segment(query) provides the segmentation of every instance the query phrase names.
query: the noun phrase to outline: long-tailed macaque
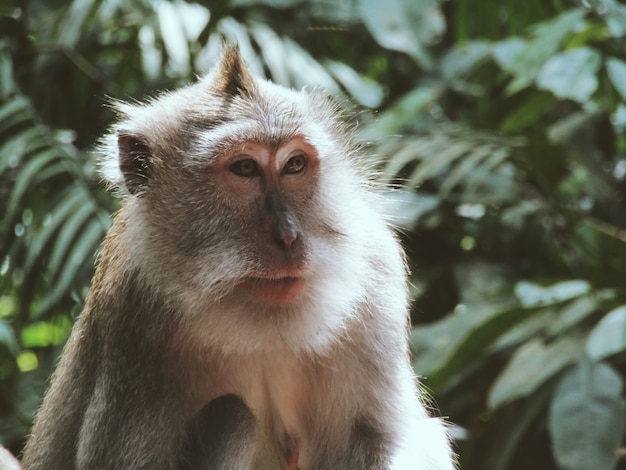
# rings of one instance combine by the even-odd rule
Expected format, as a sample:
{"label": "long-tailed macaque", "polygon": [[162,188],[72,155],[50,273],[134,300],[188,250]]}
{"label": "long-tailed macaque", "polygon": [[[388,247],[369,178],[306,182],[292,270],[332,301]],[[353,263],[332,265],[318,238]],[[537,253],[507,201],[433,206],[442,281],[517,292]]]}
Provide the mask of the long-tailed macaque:
{"label": "long-tailed macaque", "polygon": [[102,173],[111,184],[126,193],[126,200],[107,235],[84,310],[76,322],[35,423],[23,457],[24,470],[231,469],[355,470],[359,469],[450,470],[454,466],[444,424],[428,415],[409,363],[407,277],[401,245],[377,209],[380,205],[360,161],[359,149],[336,103],[319,92],[289,90],[253,76],[243,63],[236,47],[226,47],[216,68],[197,83],[140,104],[116,104],[120,119],[103,141]]}

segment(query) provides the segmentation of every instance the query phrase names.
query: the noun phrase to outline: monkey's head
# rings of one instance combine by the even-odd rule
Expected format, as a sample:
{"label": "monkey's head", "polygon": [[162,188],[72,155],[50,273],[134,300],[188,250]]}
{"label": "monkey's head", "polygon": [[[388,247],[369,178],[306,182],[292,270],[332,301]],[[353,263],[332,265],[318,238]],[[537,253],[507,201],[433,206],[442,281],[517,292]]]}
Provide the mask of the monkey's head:
{"label": "monkey's head", "polygon": [[230,338],[246,338],[246,344],[232,344],[233,349],[255,349],[281,338],[293,348],[321,350],[339,336],[347,321],[369,287],[362,274],[372,268],[371,249],[397,256],[396,243],[374,209],[367,181],[356,163],[357,149],[336,103],[321,93],[289,90],[253,76],[241,59],[237,48],[226,48],[218,65],[198,83],[141,104],[116,104],[121,120],[104,140],[103,175],[128,194],[117,237],[128,252],[129,268],[139,271],[142,278],[176,306],[182,306],[189,324],[205,336],[213,334],[228,338],[230,332],[250,328],[250,335],[234,334]]}

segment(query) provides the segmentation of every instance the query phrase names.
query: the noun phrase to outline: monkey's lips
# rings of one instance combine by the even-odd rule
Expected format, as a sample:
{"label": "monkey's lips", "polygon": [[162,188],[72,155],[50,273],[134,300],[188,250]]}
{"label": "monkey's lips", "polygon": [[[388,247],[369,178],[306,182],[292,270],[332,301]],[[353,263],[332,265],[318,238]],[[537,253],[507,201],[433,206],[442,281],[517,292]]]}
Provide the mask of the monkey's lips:
{"label": "monkey's lips", "polygon": [[302,291],[304,284],[304,280],[300,277],[287,276],[283,277],[271,278],[252,277],[248,278],[245,283],[245,287],[251,291],[256,298],[264,303],[274,305],[286,305],[295,301]]}

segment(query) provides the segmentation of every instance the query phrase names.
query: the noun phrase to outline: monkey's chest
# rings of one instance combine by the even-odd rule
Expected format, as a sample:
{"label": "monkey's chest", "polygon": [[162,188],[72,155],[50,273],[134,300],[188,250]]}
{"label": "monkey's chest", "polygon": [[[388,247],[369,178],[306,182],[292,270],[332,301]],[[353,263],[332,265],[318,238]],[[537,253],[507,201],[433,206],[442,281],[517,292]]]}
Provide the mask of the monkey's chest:
{"label": "monkey's chest", "polygon": [[255,428],[253,434],[257,451],[253,468],[260,470],[282,468],[304,470],[311,467],[310,457],[312,441],[311,428],[314,405],[311,389],[307,389],[304,381],[300,379],[300,372],[292,369],[288,362],[264,367],[248,376],[249,380],[245,390],[241,390],[241,396],[254,417]]}

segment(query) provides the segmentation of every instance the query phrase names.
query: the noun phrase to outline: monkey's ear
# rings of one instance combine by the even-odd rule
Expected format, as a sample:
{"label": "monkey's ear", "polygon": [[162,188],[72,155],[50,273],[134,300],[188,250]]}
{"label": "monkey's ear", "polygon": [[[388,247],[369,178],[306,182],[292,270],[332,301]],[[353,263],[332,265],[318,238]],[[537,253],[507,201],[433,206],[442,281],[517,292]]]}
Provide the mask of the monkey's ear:
{"label": "monkey's ear", "polygon": [[122,131],[118,131],[117,135],[117,139],[119,154],[119,167],[123,175],[125,186],[131,195],[140,194],[146,187],[151,170],[153,158],[152,152],[148,145],[142,139],[135,135]]}
{"label": "monkey's ear", "polygon": [[244,61],[242,60],[239,49],[236,45],[225,46],[221,58],[213,75],[213,87],[218,91],[230,97],[245,95],[249,96],[255,88],[255,83],[254,78]]}

